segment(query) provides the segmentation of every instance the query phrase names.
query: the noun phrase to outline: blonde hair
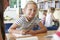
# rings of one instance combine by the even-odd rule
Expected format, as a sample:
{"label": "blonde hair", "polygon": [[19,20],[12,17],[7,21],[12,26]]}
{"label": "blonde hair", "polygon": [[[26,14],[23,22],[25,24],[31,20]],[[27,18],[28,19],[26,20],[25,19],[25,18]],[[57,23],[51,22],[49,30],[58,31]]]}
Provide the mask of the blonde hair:
{"label": "blonde hair", "polygon": [[33,1],[28,1],[25,6],[26,9],[27,7],[27,5],[32,4],[36,5],[36,8],[38,8],[36,3]]}
{"label": "blonde hair", "polygon": [[[25,6],[24,9],[27,8],[28,5],[30,4],[34,4],[36,6],[37,10],[38,10],[37,4],[33,1],[28,1]],[[24,16],[28,15],[26,14],[22,15]],[[34,15],[37,16],[37,15],[38,14]],[[38,12],[39,11],[37,11],[37,12]]]}

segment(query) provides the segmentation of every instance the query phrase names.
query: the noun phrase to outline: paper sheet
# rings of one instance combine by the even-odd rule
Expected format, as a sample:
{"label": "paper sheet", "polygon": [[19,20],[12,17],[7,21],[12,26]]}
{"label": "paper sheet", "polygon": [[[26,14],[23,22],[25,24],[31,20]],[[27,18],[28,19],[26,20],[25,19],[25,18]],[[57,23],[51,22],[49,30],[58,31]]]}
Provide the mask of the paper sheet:
{"label": "paper sheet", "polygon": [[60,40],[60,37],[55,34],[54,34],[52,39],[50,40]]}
{"label": "paper sheet", "polygon": [[17,37],[29,36],[33,36],[31,34],[27,34],[25,35],[13,33],[14,36]]}
{"label": "paper sheet", "polygon": [[51,40],[60,40],[60,36],[59,38],[56,34],[52,34],[52,35],[43,36],[47,38],[51,38]]}
{"label": "paper sheet", "polygon": [[38,40],[38,37],[34,36],[35,37],[31,37],[23,38],[18,38],[15,40]]}
{"label": "paper sheet", "polygon": [[44,36],[44,37],[49,38],[53,38],[53,34],[51,35]]}

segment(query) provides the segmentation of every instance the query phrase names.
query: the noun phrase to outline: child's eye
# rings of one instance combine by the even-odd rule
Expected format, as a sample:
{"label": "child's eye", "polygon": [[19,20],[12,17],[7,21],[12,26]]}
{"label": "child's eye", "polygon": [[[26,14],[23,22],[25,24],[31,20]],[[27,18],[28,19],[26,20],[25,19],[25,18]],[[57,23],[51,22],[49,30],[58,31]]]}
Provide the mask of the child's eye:
{"label": "child's eye", "polygon": [[36,12],[35,11],[37,10],[31,9],[28,10]]}
{"label": "child's eye", "polygon": [[36,10],[33,11],[36,12]]}
{"label": "child's eye", "polygon": [[32,9],[28,9],[31,11],[32,11]]}

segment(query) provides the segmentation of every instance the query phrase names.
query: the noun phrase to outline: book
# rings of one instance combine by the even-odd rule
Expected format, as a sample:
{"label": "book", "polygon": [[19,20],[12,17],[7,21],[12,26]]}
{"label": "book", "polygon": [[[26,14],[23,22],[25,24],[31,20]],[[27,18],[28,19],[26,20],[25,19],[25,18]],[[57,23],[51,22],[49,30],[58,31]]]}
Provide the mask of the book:
{"label": "book", "polygon": [[26,34],[26,35],[14,33],[12,34],[16,37],[18,37],[29,36],[33,36],[30,34]]}
{"label": "book", "polygon": [[35,37],[31,37],[23,38],[18,38],[15,40],[38,40],[38,37],[34,36]]}

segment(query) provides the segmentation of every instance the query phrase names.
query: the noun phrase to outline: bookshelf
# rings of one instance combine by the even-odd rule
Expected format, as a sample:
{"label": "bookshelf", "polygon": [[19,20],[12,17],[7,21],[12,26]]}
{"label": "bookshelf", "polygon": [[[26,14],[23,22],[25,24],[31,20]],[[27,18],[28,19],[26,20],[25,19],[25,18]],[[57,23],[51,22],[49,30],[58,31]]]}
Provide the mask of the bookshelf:
{"label": "bookshelf", "polygon": [[53,7],[57,9],[60,9],[60,0],[37,0],[38,8],[40,10],[46,10],[51,7]]}
{"label": "bookshelf", "polygon": [[55,1],[55,7],[56,9],[60,9],[60,1]]}

